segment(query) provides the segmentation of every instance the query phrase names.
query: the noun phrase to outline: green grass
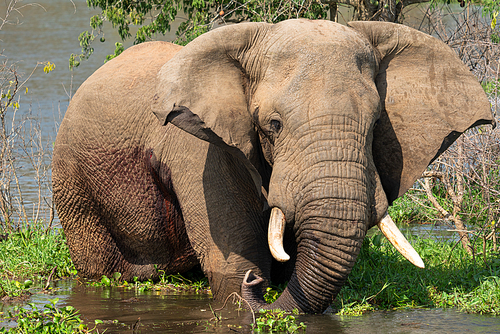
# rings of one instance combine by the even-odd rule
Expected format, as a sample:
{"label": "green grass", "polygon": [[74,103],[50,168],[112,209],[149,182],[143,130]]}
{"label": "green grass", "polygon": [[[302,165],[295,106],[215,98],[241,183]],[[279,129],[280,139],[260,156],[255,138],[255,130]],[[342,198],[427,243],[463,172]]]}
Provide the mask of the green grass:
{"label": "green grass", "polygon": [[65,243],[65,238],[61,229],[51,229],[45,232],[42,225],[28,228],[9,234],[6,240],[0,241],[0,298],[6,295],[11,296],[18,296],[26,292],[28,288],[32,287],[32,282],[36,286],[44,284],[54,267],[57,267],[54,274],[54,278],[58,277],[71,276],[76,274],[73,264],[70,258],[69,251]]}
{"label": "green grass", "polygon": [[342,289],[332,307],[338,310],[339,314],[350,315],[358,315],[368,311],[379,309],[428,308],[449,308],[454,307],[466,312],[496,315],[500,315],[500,255],[490,251],[487,258],[480,257],[472,258],[462,249],[461,245],[454,247],[456,243],[437,241],[426,239],[414,238],[411,242],[424,261],[426,268],[420,269],[412,265],[399,254],[385,239],[381,239],[376,235],[365,240],[360,254],[346,285]]}
{"label": "green grass", "polygon": [[[389,207],[388,212],[392,219],[399,224],[408,224],[428,221],[428,217],[435,214],[435,210],[430,209],[422,206],[413,201],[408,195],[404,195],[394,201],[392,205]],[[408,191],[412,193],[412,190]]]}

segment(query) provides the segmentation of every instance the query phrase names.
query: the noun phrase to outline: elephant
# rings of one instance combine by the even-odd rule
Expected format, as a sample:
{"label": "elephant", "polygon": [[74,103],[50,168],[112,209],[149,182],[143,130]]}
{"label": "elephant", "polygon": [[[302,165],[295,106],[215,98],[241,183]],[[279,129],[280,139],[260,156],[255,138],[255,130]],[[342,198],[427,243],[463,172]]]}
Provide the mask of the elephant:
{"label": "elephant", "polygon": [[[222,300],[233,292],[240,293],[253,309],[269,308],[320,314],[333,302],[352,269],[367,231],[377,224],[395,226],[385,212],[395,199],[404,194],[431,163],[466,130],[477,125],[495,124],[488,98],[470,71],[447,45],[431,36],[402,25],[382,22],[351,22],[344,26],[330,21],[297,19],[276,23],[242,23],[216,28],[202,35],[183,47],[165,42],[147,42],[131,47],[101,67],[82,84],[72,99],[59,130],[53,153],[53,198],[74,264],[80,276],[94,278],[120,271],[122,278],[157,279],[160,273],[182,273],[200,264],[208,279],[214,299]],[[287,286],[275,303],[265,304],[262,294],[271,281],[289,281]]]}

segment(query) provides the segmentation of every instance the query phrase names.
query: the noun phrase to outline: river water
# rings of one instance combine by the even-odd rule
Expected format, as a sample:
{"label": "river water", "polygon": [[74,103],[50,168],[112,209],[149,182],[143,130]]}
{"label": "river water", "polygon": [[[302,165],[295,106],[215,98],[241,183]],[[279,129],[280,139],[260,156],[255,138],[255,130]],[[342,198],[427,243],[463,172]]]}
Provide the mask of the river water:
{"label": "river water", "polygon": [[[103,320],[106,324],[100,326],[101,330],[107,328],[106,333],[132,333],[131,327],[140,322],[137,333],[251,333],[252,316],[250,312],[238,310],[234,304],[228,303],[222,311],[216,311],[217,316],[221,316],[222,321],[214,322],[210,306],[215,310],[223,306],[219,303],[214,303],[208,294],[182,293],[167,293],[158,291],[140,292],[113,287],[109,288],[97,288],[80,285],[74,280],[60,280],[54,286],[56,293],[52,295],[40,294],[33,295],[31,301],[40,309],[52,299],[59,298],[58,307],[70,305],[80,310],[82,320],[92,325],[95,319]],[[313,315],[299,315],[296,323],[303,322],[307,325],[306,333],[317,334],[363,334],[367,333],[382,334],[404,334],[499,333],[500,329],[500,317],[496,317],[461,313],[455,310],[429,309],[429,310],[374,311],[361,316],[341,316],[333,314]],[[0,312],[4,312],[13,305],[0,305]],[[15,323],[0,322],[0,326],[14,327]]]}
{"label": "river water", "polygon": [[[0,33],[0,48],[4,57],[17,64],[20,72],[27,76],[39,62],[48,61],[56,64],[55,70],[47,75],[40,67],[34,72],[27,84],[29,91],[21,96],[19,119],[30,117],[40,122],[43,141],[50,152],[59,124],[69,103],[70,97],[79,85],[103,63],[105,55],[113,53],[114,47],[111,41],[117,40],[118,36],[109,26],[105,26],[106,43],[95,42],[95,54],[72,72],[68,70],[68,58],[71,53],[79,53],[78,35],[89,27],[89,18],[98,11],[88,9],[84,0],[40,0],[37,5],[26,6],[9,18],[18,24],[4,26]],[[203,333],[207,331],[249,333],[250,313],[239,313],[230,307],[223,311],[223,323],[216,325],[208,321],[212,316],[209,310],[210,299],[208,295],[140,293],[112,288],[94,288],[77,286],[74,281],[61,281],[56,295],[60,300],[60,305],[71,305],[81,310],[84,320],[91,322],[95,319],[118,320],[119,325],[110,325],[108,332],[113,333],[130,332],[130,327],[141,317],[141,332],[170,333],[186,332]],[[500,318],[465,314],[452,310],[436,310],[373,312],[360,317],[343,317],[335,315],[301,316],[299,321],[306,321],[309,333],[500,333]],[[38,193],[28,164],[20,166],[21,180],[28,201],[36,202]],[[30,301],[42,305],[55,296],[36,295]],[[412,26],[418,26],[422,11],[406,14],[410,20],[414,17]],[[7,1],[0,3],[0,17],[4,15]],[[173,40],[176,35],[172,32],[161,40]],[[50,202],[50,191],[45,190],[44,194]],[[349,11],[343,11],[343,17],[349,19]],[[0,312],[5,311],[6,305],[0,305]],[[130,41],[125,43],[126,47],[132,45]]]}
{"label": "river water", "polygon": [[[56,135],[58,126],[64,115],[71,97],[82,82],[104,63],[105,56],[114,52],[114,42],[119,40],[118,34],[107,24],[104,28],[106,42],[102,43],[97,40],[94,44],[94,54],[73,71],[69,71],[69,58],[71,53],[80,54],[81,50],[78,39],[80,33],[89,29],[89,18],[99,11],[87,8],[85,0],[41,0],[31,5],[23,0],[18,6],[20,11],[12,11],[8,19],[10,23],[4,25],[0,33],[0,50],[3,60],[8,59],[10,63],[15,63],[22,80],[31,76],[25,86],[29,88],[27,94],[22,89],[19,111],[16,116],[16,125],[26,120],[35,121],[26,123],[23,128],[28,131],[22,135],[27,138],[34,131],[30,131],[32,125],[39,125],[41,130],[42,148],[45,153],[42,164],[48,171],[41,188],[43,198],[41,203],[51,203],[50,178],[50,154]],[[39,196],[35,170],[19,148],[16,153],[16,165],[27,210],[31,212],[38,202]],[[43,65],[36,65],[48,61],[56,64],[55,70],[44,74]],[[173,32],[158,39],[169,41],[175,39],[175,29],[182,20],[181,17],[174,25]],[[8,1],[0,1],[0,17],[5,18]],[[46,210],[41,218],[48,219],[50,211]],[[132,40],[124,43],[125,48],[131,46]],[[30,218],[35,216],[29,213]]]}

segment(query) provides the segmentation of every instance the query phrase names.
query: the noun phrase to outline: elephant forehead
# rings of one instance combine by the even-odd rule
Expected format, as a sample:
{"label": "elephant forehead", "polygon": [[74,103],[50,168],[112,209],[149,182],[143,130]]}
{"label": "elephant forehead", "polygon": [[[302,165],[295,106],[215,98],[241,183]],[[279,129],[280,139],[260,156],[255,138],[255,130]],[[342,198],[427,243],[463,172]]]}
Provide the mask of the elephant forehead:
{"label": "elephant forehead", "polygon": [[271,32],[277,35],[280,34],[293,36],[301,39],[304,35],[308,35],[316,39],[320,39],[323,38],[328,40],[335,39],[342,39],[347,40],[353,38],[356,34],[351,28],[331,21],[321,20],[293,19],[290,20],[286,20],[272,26]]}
{"label": "elephant forehead", "polygon": [[255,94],[261,108],[265,110],[299,110],[320,115],[324,113],[330,114],[335,113],[346,115],[350,110],[356,114],[361,109],[365,109],[364,115],[370,115],[366,110],[375,112],[379,103],[379,98],[374,79],[376,67],[376,62],[372,53],[338,44],[330,43],[319,43],[312,48],[306,46],[296,47],[295,52],[277,54],[273,55]]}
{"label": "elephant forehead", "polygon": [[378,64],[373,48],[367,41],[350,28],[333,23],[326,25],[332,29],[318,30],[316,25],[311,24],[311,29],[296,31],[296,25],[292,25],[290,29],[281,29],[270,37],[268,46],[259,58],[265,62],[265,80],[276,82],[286,85],[292,81],[305,84],[312,88],[310,83],[333,85],[343,85],[344,81],[356,77],[357,81],[361,76],[373,82]]}
{"label": "elephant forehead", "polygon": [[268,48],[264,51],[268,57],[276,57],[278,60],[282,58],[308,58],[332,60],[332,58],[345,62],[359,58],[366,63],[377,63],[373,48],[367,39],[362,36],[356,31],[346,26],[331,21],[315,20],[315,21],[299,19],[284,21],[273,26],[268,36]]}

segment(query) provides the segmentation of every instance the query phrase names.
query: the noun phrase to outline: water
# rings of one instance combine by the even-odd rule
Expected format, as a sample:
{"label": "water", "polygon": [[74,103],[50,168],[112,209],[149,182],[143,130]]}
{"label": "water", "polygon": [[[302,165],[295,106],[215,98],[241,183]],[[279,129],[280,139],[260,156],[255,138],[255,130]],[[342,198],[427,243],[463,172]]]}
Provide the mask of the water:
{"label": "water", "polygon": [[[18,12],[12,12],[9,19],[13,24],[5,24],[0,33],[0,49],[3,55],[2,60],[8,59],[10,63],[15,63],[22,81],[27,79],[39,63],[49,61],[56,64],[55,70],[47,75],[43,70],[43,65],[39,65],[26,84],[29,89],[27,95],[22,88],[20,109],[16,116],[17,125],[26,119],[35,121],[25,125],[25,129],[30,129],[31,125],[40,125],[43,152],[47,153],[43,159],[42,165],[48,172],[42,190],[43,201],[51,203],[50,180],[50,161],[52,145],[55,139],[58,125],[62,119],[69,103],[70,97],[84,80],[101,65],[105,54],[113,52],[102,45],[97,45],[95,56],[86,62],[82,63],[81,67],[72,73],[68,68],[68,60],[71,53],[79,53],[80,49],[78,39],[79,34],[87,28],[89,17],[95,12],[86,8],[85,1],[80,0],[73,3],[68,0],[42,0],[36,5],[28,5],[22,1],[21,5],[26,5]],[[21,150],[16,149],[16,170],[19,176],[27,210],[31,211],[38,201],[38,188],[34,169]],[[0,16],[5,17],[7,1],[0,1]],[[48,212],[41,218],[48,219]],[[7,122],[10,126],[10,117]],[[25,133],[24,137],[30,136]]]}
{"label": "water", "polygon": [[[97,40],[94,44],[95,51],[89,60],[85,61],[74,71],[69,71],[69,58],[71,53],[79,54],[81,50],[78,39],[80,33],[89,29],[89,18],[99,11],[87,8],[85,0],[40,0],[33,6],[21,1],[20,5],[26,5],[18,12],[12,12],[9,21],[13,24],[5,24],[0,33],[0,51],[3,55],[1,61],[8,59],[18,67],[18,72],[23,80],[30,77],[26,85],[29,89],[26,95],[22,89],[20,105],[21,107],[16,117],[17,123],[27,119],[35,121],[24,126],[28,133],[31,125],[40,124],[43,150],[46,154],[43,159],[43,166],[47,169],[46,184],[42,185],[42,203],[51,203],[50,178],[50,154],[55,140],[58,126],[64,115],[71,97],[82,82],[104,63],[105,56],[114,52],[114,41],[119,40],[118,34],[106,23],[104,29],[106,40],[104,44]],[[25,203],[29,212],[38,202],[38,188],[34,169],[21,150],[16,151],[16,169],[19,175]],[[56,64],[55,70],[47,74],[40,63],[49,61]],[[4,18],[8,1],[0,1],[0,16]],[[173,27],[173,32],[160,39],[169,41],[175,39],[176,23]],[[123,46],[128,47],[132,45],[132,41],[126,41]],[[43,218],[47,220],[49,216],[48,210]],[[29,138],[29,133],[23,135]],[[38,68],[33,72],[38,63]]]}
{"label": "water", "polygon": [[[29,94],[22,97],[23,101],[30,102],[35,111],[41,110],[41,122],[46,134],[56,135],[54,127],[62,118],[69,102],[71,96],[82,82],[104,63],[105,56],[114,52],[114,41],[120,41],[117,32],[108,24],[103,25],[106,41],[102,43],[96,40],[93,45],[95,52],[87,61],[83,61],[79,67],[71,73],[69,69],[69,57],[71,53],[79,54],[81,50],[78,39],[79,33],[89,29],[89,18],[99,11],[87,8],[85,0],[39,0],[36,5],[28,6],[20,10],[21,14],[13,12],[10,21],[20,21],[18,25],[5,25],[0,32],[0,49],[5,57],[18,63],[21,72],[28,75],[38,62],[50,61],[56,64],[56,69],[48,74],[44,73],[42,68],[38,68],[28,82]],[[175,39],[175,31],[178,24],[183,20],[181,16],[173,27],[172,32],[159,39],[168,41]],[[6,1],[1,1],[0,6],[0,16],[5,12]],[[125,49],[133,44],[131,40],[124,42]],[[21,111],[28,111],[26,105]],[[131,30],[132,35],[136,32]]]}
{"label": "water", "polygon": [[432,239],[438,241],[446,241],[455,242],[459,240],[459,234],[453,231],[455,228],[449,225],[445,224],[439,224],[430,223],[426,224],[412,224],[399,227],[403,234],[407,235],[418,236],[422,238],[427,238]]}
{"label": "water", "polygon": [[[238,311],[235,305],[230,303],[221,311],[215,313],[222,316],[222,322],[218,323],[214,322],[210,306],[214,309],[220,308],[222,304],[213,302],[207,294],[150,292],[139,293],[132,290],[126,290],[119,288],[98,288],[83,286],[72,280],[57,281],[55,288],[57,291],[55,295],[35,294],[30,300],[41,307],[52,299],[59,298],[58,307],[70,305],[81,311],[82,320],[92,325],[95,319],[106,321],[107,333],[118,333],[131,332],[130,328],[140,319],[140,333],[204,333],[208,332],[231,333],[251,333],[252,316],[250,312]],[[297,322],[304,322],[307,326],[307,333],[329,334],[334,333],[383,333],[428,334],[439,333],[500,333],[500,317],[485,316],[462,313],[452,310],[432,309],[426,310],[377,311],[358,317],[342,316],[331,314],[298,316]],[[12,306],[0,305],[0,312]],[[0,326],[12,326],[15,324],[3,322]],[[112,324],[112,320],[117,320],[117,324]]]}

